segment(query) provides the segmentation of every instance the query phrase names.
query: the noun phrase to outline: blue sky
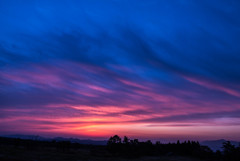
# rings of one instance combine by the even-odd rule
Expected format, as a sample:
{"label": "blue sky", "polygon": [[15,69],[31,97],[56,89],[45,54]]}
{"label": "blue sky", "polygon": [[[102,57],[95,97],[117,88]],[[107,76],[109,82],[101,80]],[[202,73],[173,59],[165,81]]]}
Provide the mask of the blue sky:
{"label": "blue sky", "polygon": [[[131,135],[136,137],[141,130],[141,137],[150,134],[152,138],[158,136],[167,137],[167,133],[172,137],[177,137],[167,127],[176,128],[175,130],[181,138],[188,133],[194,138],[195,134],[192,129],[199,127],[199,133],[209,132],[208,136],[202,135],[201,138],[228,137],[239,140],[239,136],[240,112],[240,44],[240,18],[240,2],[236,0],[224,1],[187,1],[136,0],[74,1],[13,1],[1,0],[0,5],[0,104],[1,133],[17,133],[24,131],[29,134],[28,127],[36,127],[35,133],[44,134],[93,137],[87,130],[91,124],[96,124],[96,131],[105,129],[108,133],[96,135],[96,137],[103,137],[118,132],[123,135],[128,127],[137,125],[138,129],[133,129]],[[86,132],[80,132],[68,124],[76,121],[80,122],[76,126]],[[227,129],[228,133],[217,136],[214,131]],[[114,124],[123,127],[118,131],[110,130]],[[190,128],[183,135],[179,126]],[[161,132],[151,127],[163,127],[165,132]],[[63,124],[65,128],[59,128],[58,121]],[[26,123],[27,120],[35,119],[34,123]],[[24,127],[12,129],[22,123]],[[213,130],[207,131],[208,127],[212,127]]]}

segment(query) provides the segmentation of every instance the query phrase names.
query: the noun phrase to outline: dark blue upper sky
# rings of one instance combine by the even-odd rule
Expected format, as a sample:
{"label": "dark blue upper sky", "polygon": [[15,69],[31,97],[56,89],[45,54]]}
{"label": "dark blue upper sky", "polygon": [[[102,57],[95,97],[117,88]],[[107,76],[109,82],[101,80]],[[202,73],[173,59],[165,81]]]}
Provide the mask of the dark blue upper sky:
{"label": "dark blue upper sky", "polygon": [[[21,1],[0,0],[0,120],[5,123],[0,125],[0,133],[15,133],[21,130],[12,131],[10,127],[16,127],[20,121],[25,123],[23,129],[36,125],[40,127],[35,130],[44,133],[64,133],[65,128],[56,132],[51,125],[55,125],[57,119],[69,120],[81,117],[107,119],[111,116],[115,116],[116,120],[110,122],[97,122],[98,126],[114,123],[118,123],[122,125],[139,124],[141,130],[159,134],[156,130],[143,128],[143,124],[152,124],[148,127],[163,126],[162,123],[174,124],[179,123],[183,126],[187,125],[204,127],[209,126],[231,125],[229,132],[233,139],[240,131],[232,130],[240,125],[240,1],[236,0],[205,0],[199,1],[183,0],[179,1],[149,0],[117,0],[59,1],[55,0],[47,1],[27,0]],[[46,124],[37,122],[30,125],[24,122],[34,117],[41,121],[48,119]],[[89,135],[87,132],[83,134],[73,130],[73,134]],[[92,112],[93,109],[101,113]],[[215,134],[210,132],[209,137]],[[52,113],[53,107],[56,114]],[[206,119],[212,120],[206,123]],[[124,133],[124,129],[120,133]]]}

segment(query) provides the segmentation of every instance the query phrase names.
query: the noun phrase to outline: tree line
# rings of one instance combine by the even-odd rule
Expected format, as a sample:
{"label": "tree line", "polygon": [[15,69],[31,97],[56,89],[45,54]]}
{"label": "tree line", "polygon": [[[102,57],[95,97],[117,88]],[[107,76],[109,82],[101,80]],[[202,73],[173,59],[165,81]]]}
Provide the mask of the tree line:
{"label": "tree line", "polygon": [[130,139],[126,136],[122,139],[117,135],[110,137],[107,143],[107,147],[108,151],[117,156],[137,157],[144,156],[163,156],[161,155],[168,156],[189,156],[204,159],[216,160],[231,161],[240,161],[240,145],[236,147],[230,143],[230,141],[223,142],[222,151],[217,150],[219,151],[214,152],[207,146],[203,146],[197,141],[185,141],[183,142],[177,141],[177,143],[169,143],[165,144],[158,141],[154,144],[150,140],[142,142],[137,139]]}

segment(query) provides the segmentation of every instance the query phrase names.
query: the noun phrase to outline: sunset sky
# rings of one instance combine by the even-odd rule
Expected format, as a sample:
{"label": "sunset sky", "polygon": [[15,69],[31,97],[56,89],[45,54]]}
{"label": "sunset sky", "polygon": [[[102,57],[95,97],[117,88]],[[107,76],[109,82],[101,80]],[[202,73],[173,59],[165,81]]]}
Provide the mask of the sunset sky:
{"label": "sunset sky", "polygon": [[222,139],[240,140],[240,0],[234,0],[114,0],[70,0],[66,1],[52,0],[0,0],[0,135],[21,134],[37,135],[51,137],[58,136],[97,139],[106,139],[115,134],[122,136],[126,135],[131,138],[150,139],[182,140],[187,139],[197,140]]}

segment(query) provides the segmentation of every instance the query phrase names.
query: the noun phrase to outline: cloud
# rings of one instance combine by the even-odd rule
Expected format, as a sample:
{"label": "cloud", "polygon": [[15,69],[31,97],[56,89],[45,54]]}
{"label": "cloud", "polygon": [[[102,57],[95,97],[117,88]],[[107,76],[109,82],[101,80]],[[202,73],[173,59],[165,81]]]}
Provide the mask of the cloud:
{"label": "cloud", "polygon": [[[0,23],[5,25],[0,26],[0,101],[1,119],[11,119],[22,120],[36,117],[41,120],[46,117],[50,117],[55,109],[54,119],[48,123],[55,125],[55,119],[62,117],[70,119],[77,117],[92,119],[94,117],[104,119],[112,119],[112,123],[126,124],[135,123],[144,127],[142,123],[170,123],[175,126],[178,121],[183,125],[198,121],[207,124],[204,120],[214,121],[220,118],[238,119],[240,89],[239,83],[240,79],[239,64],[240,60],[239,51],[240,34],[239,29],[240,23],[237,16],[239,11],[239,2],[210,1],[192,2],[184,1],[172,3],[168,2],[154,1],[149,2],[141,1],[81,2],[72,1],[66,2],[44,2],[40,1],[17,3],[1,1],[0,9],[3,13],[0,17]],[[14,126],[13,120],[10,126]]]}
{"label": "cloud", "polygon": [[156,117],[147,119],[139,120],[136,122],[149,122],[156,123],[173,122],[195,122],[193,121],[202,122],[202,121],[204,122],[207,120],[211,120],[225,118],[240,118],[240,111],[238,110],[236,111],[223,111],[219,112],[205,113],[192,113],[190,114],[174,115],[160,117]]}

